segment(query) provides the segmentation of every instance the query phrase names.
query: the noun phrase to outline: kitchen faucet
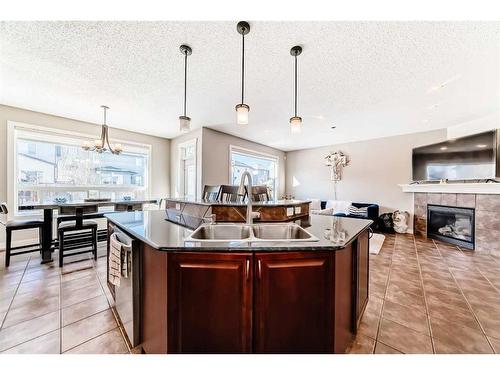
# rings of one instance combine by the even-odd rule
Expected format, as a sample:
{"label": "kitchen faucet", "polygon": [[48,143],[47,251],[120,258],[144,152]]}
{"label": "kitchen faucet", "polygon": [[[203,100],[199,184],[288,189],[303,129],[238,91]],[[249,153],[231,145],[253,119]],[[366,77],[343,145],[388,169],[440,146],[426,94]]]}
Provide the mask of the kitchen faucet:
{"label": "kitchen faucet", "polygon": [[247,178],[247,198],[246,223],[252,225],[253,223],[253,218],[256,217],[260,217],[260,214],[258,212],[254,213],[253,211],[252,204],[252,178],[251,174],[247,171],[246,171],[242,173],[239,189],[240,193],[242,191],[244,186],[245,186],[245,178]]}

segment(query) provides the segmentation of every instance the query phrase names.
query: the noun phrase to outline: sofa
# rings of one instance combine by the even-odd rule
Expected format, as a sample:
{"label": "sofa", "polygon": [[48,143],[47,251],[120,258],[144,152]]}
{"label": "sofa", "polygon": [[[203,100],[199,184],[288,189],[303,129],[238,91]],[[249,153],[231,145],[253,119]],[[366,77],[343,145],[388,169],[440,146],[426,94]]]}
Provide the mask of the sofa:
{"label": "sofa", "polygon": [[[367,216],[352,215],[346,212],[339,212],[331,213],[331,215],[336,216],[341,216],[345,217],[369,219],[373,221],[372,229],[375,229],[379,215],[379,205],[372,203],[366,203],[350,202],[349,206],[351,205],[357,208],[362,208],[367,207]],[[327,204],[334,201],[319,201],[321,210],[315,212],[313,209],[312,213],[323,214],[329,214],[329,211],[327,209]]]}

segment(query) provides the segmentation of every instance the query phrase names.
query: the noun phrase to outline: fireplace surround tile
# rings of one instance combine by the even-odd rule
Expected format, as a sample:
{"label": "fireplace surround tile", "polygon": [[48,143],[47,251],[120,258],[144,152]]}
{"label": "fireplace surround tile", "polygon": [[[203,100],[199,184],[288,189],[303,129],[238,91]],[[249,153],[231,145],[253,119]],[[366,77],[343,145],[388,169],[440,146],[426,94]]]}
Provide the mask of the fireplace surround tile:
{"label": "fireplace surround tile", "polygon": [[488,229],[495,232],[500,232],[500,219],[499,212],[476,210],[476,229]]}
{"label": "fireplace surround tile", "polygon": [[475,208],[476,206],[476,195],[474,194],[457,194],[457,205],[458,207],[471,208]]}
{"label": "fireplace surround tile", "polygon": [[500,254],[500,230],[480,229],[476,228],[476,250],[494,253],[496,254]]}
{"label": "fireplace surround tile", "polygon": [[486,194],[477,194],[476,197],[476,210],[500,212],[500,195]]}
{"label": "fireplace surround tile", "polygon": [[475,238],[476,242],[475,247],[475,251],[496,256],[500,256],[500,214],[500,195],[492,194],[481,194],[459,193],[455,194],[441,193],[414,193],[414,233],[422,238],[427,238],[427,204],[434,204],[465,208],[475,208]]}
{"label": "fireplace surround tile", "polygon": [[441,205],[442,199],[442,194],[440,193],[427,193],[427,203],[430,204]]}
{"label": "fireplace surround tile", "polygon": [[449,193],[443,193],[441,199],[441,203],[442,205],[451,206],[457,206],[457,194]]}
{"label": "fireplace surround tile", "polygon": [[427,193],[415,193],[414,196],[414,205],[417,206],[425,206],[427,203]]}

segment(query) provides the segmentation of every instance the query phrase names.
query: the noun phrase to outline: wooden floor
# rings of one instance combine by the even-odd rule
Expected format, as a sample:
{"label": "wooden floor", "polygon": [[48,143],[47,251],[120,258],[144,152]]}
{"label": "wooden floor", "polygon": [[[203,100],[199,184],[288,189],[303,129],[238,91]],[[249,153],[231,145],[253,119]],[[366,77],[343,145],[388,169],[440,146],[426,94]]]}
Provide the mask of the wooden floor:
{"label": "wooden floor", "polygon": [[[350,353],[500,353],[500,259],[486,254],[467,251],[435,241],[415,238],[411,235],[388,235],[379,255],[370,255],[370,299],[357,336]],[[113,302],[105,283],[105,249],[101,244],[97,263],[87,257],[78,261],[70,258],[61,271],[56,263],[41,266],[39,255],[12,258],[11,268],[4,269],[4,253],[0,253],[0,353],[130,353],[129,349],[113,310]]]}

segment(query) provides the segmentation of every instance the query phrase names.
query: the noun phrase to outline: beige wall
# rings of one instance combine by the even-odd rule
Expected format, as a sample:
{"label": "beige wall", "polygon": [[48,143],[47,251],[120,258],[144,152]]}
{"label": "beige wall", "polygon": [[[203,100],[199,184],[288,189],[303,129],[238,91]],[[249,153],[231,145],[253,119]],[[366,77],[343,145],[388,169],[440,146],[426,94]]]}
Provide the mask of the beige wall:
{"label": "beige wall", "polygon": [[[7,121],[13,121],[70,131],[80,132],[87,134],[95,134],[97,138],[100,134],[100,126],[95,124],[70,119],[13,107],[0,105],[0,201],[4,201],[8,200],[7,193]],[[170,140],[158,137],[146,135],[128,131],[110,128],[110,136],[125,141],[129,140],[135,142],[151,145],[151,197],[164,197],[170,195],[169,174]],[[0,230],[0,249],[4,240],[4,230]],[[8,202],[10,206],[14,203]]]}
{"label": "beige wall", "polygon": [[337,186],[337,199],[358,202],[367,202],[380,204],[381,212],[391,212],[397,209],[413,212],[413,194],[403,193],[398,184],[411,182],[412,148],[419,146],[446,140],[446,129],[440,130],[364,141],[290,152],[287,153],[286,174],[286,192],[293,195],[297,198],[317,198],[322,200],[333,199],[334,195],[334,187],[330,177],[329,169],[325,166],[324,157],[331,151],[341,150],[349,156],[351,160],[350,165],[343,170],[343,177]]}
{"label": "beige wall", "polygon": [[271,155],[278,157],[278,173],[279,179],[278,194],[280,198],[285,193],[285,152],[234,136],[207,128],[203,128],[202,166],[202,186],[207,185],[230,184],[229,167],[229,151],[230,145],[241,147],[250,150]]}

